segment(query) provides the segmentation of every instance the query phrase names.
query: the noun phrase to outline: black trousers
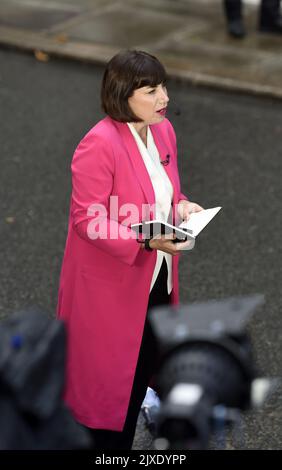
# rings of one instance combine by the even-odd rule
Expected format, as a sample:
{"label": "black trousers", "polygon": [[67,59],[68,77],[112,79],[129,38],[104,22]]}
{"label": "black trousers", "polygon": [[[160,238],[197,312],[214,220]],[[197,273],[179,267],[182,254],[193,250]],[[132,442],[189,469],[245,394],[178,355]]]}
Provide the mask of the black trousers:
{"label": "black trousers", "polygon": [[[280,11],[280,0],[261,0],[260,15],[260,24],[265,24],[271,26],[276,19],[279,15]],[[242,18],[242,0],[224,0],[224,7],[226,16],[228,21],[232,21],[237,20]]]}
{"label": "black trousers", "polygon": [[137,365],[133,385],[127,414],[123,430],[122,432],[107,430],[94,429],[86,428],[92,436],[95,450],[114,449],[127,450],[131,449],[134,438],[137,421],[141,406],[146,394],[147,388],[155,371],[157,358],[157,346],[148,320],[150,313],[150,309],[155,306],[169,304],[170,298],[167,292],[167,266],[164,258],[161,269],[149,297],[149,302]]}

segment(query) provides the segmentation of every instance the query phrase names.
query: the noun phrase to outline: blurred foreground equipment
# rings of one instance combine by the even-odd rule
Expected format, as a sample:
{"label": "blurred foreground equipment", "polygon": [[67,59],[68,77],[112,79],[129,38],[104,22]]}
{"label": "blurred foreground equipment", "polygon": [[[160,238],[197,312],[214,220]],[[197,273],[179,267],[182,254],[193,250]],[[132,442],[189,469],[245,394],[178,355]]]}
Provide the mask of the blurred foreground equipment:
{"label": "blurred foreground equipment", "polygon": [[225,426],[240,419],[239,411],[262,405],[269,393],[275,389],[278,383],[278,379],[257,378],[257,372],[253,364],[250,339],[244,329],[245,324],[257,308],[264,303],[262,294],[248,297],[227,299],[176,307],[157,307],[151,313],[150,320],[159,347],[160,357],[155,386],[162,403],[157,414],[155,447],[160,450],[171,449],[207,449],[212,433],[224,432]]}
{"label": "blurred foreground equipment", "polygon": [[66,334],[63,323],[56,320],[51,320],[40,309],[32,308],[25,311],[19,311],[0,323],[0,450],[75,449],[89,448],[90,442],[87,432],[79,425],[74,420],[61,399],[63,390],[65,375]]}

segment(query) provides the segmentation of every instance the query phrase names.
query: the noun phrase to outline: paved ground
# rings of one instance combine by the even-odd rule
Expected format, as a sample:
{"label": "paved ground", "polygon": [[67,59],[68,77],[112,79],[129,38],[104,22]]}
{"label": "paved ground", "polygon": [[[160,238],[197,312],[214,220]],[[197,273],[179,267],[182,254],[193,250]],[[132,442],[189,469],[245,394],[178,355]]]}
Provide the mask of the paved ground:
{"label": "paved ground", "polygon": [[[265,293],[267,303],[252,320],[250,326],[256,357],[263,374],[281,375],[282,346],[281,312],[282,305],[281,286],[281,139],[282,135],[281,114],[281,102],[217,92],[171,83],[170,88],[171,103],[169,116],[178,134],[179,160],[183,189],[191,198],[206,207],[223,206],[222,214],[201,235],[193,252],[183,255],[180,266],[181,298],[184,303],[193,301],[255,293]],[[57,298],[58,278],[66,235],[70,188],[70,166],[73,150],[82,136],[101,116],[99,101],[101,69],[90,65],[54,60],[45,63],[37,61],[33,56],[7,51],[0,51],[1,172],[0,179],[0,318],[15,310],[31,304],[40,304],[53,317]],[[246,418],[244,437],[246,448],[282,449],[282,393],[277,393],[267,404],[264,410]],[[135,441],[136,448],[149,448],[150,440],[143,434],[142,422]]]}
{"label": "paved ground", "polygon": [[85,61],[103,63],[121,48],[134,47],[144,49],[156,54],[164,63],[172,76],[191,82],[219,88],[245,91],[282,97],[282,38],[267,34],[258,34],[256,30],[258,7],[246,1],[245,10],[246,23],[249,33],[246,39],[239,41],[227,36],[222,10],[222,0],[79,0],[54,0],[46,2],[45,0],[0,0],[0,44],[33,51],[44,51],[54,55],[74,58]]}

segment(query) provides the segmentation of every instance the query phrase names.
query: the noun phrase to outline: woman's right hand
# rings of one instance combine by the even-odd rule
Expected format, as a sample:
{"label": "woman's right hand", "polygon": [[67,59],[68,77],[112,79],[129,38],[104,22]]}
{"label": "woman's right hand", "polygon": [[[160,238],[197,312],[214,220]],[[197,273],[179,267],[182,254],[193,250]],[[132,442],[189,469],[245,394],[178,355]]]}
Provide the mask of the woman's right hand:
{"label": "woman's right hand", "polygon": [[180,242],[174,243],[172,240],[177,237],[175,235],[171,236],[159,235],[160,236],[154,238],[150,240],[149,245],[152,249],[156,249],[164,252],[169,254],[173,256],[177,255],[184,249],[189,245],[190,241],[191,240],[189,240],[185,242]]}

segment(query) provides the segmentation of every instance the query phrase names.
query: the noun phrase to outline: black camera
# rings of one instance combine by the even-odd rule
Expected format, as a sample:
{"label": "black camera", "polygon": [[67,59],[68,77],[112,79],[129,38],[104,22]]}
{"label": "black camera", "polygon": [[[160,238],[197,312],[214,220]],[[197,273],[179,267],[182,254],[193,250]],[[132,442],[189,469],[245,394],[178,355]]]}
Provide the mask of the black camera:
{"label": "black camera", "polygon": [[14,313],[0,323],[0,413],[1,417],[0,436],[0,450],[59,450],[86,449],[90,447],[91,441],[87,433],[80,425],[76,423],[70,412],[64,404],[62,399],[65,377],[66,332],[62,321],[51,320],[40,308],[35,307]]}
{"label": "black camera", "polygon": [[276,382],[275,380],[258,378],[258,373],[253,363],[251,341],[244,328],[247,321],[257,308],[264,303],[264,298],[261,294],[248,297],[235,298],[171,307],[157,307],[150,312],[150,321],[157,342],[159,353],[159,360],[154,387],[160,397],[161,405],[156,416],[155,446],[159,449],[207,449],[210,437],[215,430],[228,424],[238,415],[238,410],[245,410],[261,403],[255,403],[258,388],[263,391],[259,399],[263,401]]}

